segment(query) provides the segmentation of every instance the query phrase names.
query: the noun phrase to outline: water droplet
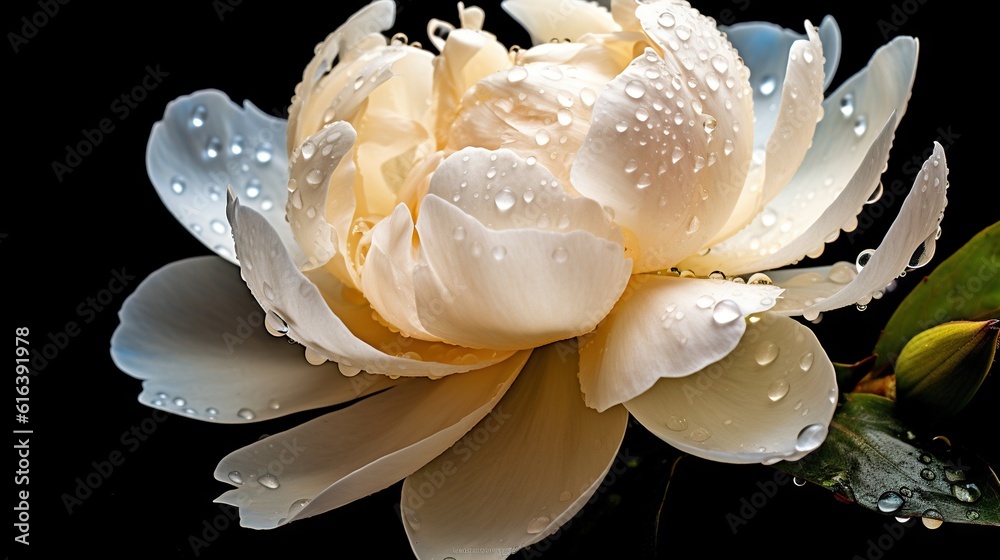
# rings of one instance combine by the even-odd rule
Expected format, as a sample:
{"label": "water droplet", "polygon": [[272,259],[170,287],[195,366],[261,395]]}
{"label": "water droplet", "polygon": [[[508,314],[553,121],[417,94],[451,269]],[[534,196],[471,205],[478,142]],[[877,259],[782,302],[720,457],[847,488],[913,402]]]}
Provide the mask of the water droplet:
{"label": "water droplet", "polygon": [[856,259],[856,270],[860,273],[862,269],[866,266],[876,251],[872,249],[867,249],[860,252]]}
{"label": "water droplet", "polygon": [[636,184],[636,187],[641,190],[646,188],[650,186],[652,182],[651,177],[648,173],[643,173],[638,180]]}
{"label": "water droplet", "polygon": [[729,299],[725,299],[718,302],[713,309],[713,319],[719,324],[727,324],[732,322],[742,316],[739,306],[735,301]]}
{"label": "water droplet", "polygon": [[814,362],[814,354],[811,352],[807,352],[801,357],[799,362],[799,366],[802,371],[806,372],[810,370]]}
{"label": "water droplet", "polygon": [[170,187],[172,191],[176,194],[180,195],[185,191],[186,185],[184,179],[179,176],[176,176],[171,179],[170,183]]}
{"label": "water droplet", "polygon": [[880,511],[884,513],[892,513],[901,509],[905,502],[902,496],[895,492],[887,491],[882,494],[878,499],[877,506]]}
{"label": "water droplet", "polygon": [[941,513],[934,509],[927,509],[923,514],[922,522],[925,527],[929,529],[937,529],[943,525],[943,517]]}
{"label": "water droplet", "polygon": [[776,79],[772,76],[765,76],[761,82],[758,87],[759,92],[764,96],[769,96],[774,93],[777,85]]}
{"label": "water droplet", "polygon": [[634,99],[638,99],[642,98],[645,93],[645,86],[641,82],[633,80],[627,83],[625,87],[625,91],[628,96]]}
{"label": "water droplet", "polygon": [[800,478],[796,476],[797,477],[793,477],[793,484],[798,487],[802,487],[806,485],[807,481],[804,479]]}
{"label": "water droplet", "polygon": [[945,467],[944,471],[945,479],[950,482],[958,482],[966,480],[965,472],[959,469],[955,469],[950,467]]}
{"label": "water droplet", "polygon": [[520,82],[527,78],[528,74],[527,70],[522,66],[514,66],[507,72],[507,78],[509,82],[514,83]]}
{"label": "water droplet", "polygon": [[720,55],[716,55],[712,58],[711,62],[716,71],[722,74],[728,72],[729,65],[728,60],[724,57]]}
{"label": "water droplet", "polygon": [[307,183],[311,185],[319,185],[322,181],[324,177],[324,174],[322,170],[318,168],[313,168],[307,173],[306,178]]}
{"label": "water droplet", "polygon": [[921,477],[926,480],[931,481],[935,480],[936,476],[934,472],[930,468],[926,468],[921,470]]}
{"label": "water droplet", "polygon": [[693,441],[698,442],[702,442],[708,440],[711,436],[711,432],[707,429],[703,427],[698,427],[691,432],[688,437]]}
{"label": "water droplet", "polygon": [[551,140],[551,136],[549,132],[544,129],[541,129],[536,132],[535,137],[536,143],[540,146],[544,146],[548,144]]}
{"label": "water droplet", "polygon": [[557,247],[552,253],[552,259],[556,262],[561,264],[566,262],[568,258],[568,253],[566,249],[562,247]]}
{"label": "water droplet", "polygon": [[513,192],[509,188],[505,188],[497,193],[494,198],[495,205],[501,212],[505,212],[511,209],[514,205],[516,201],[516,198]]}
{"label": "water droplet", "polygon": [[969,510],[966,514],[966,518],[973,521],[977,520],[980,518],[980,514],[976,511],[972,510]]}
{"label": "water droplet", "polygon": [[685,25],[680,25],[676,28],[675,32],[677,36],[682,42],[690,39],[692,31],[691,28]]}
{"label": "water droplet", "polygon": [[923,267],[930,262],[933,257],[936,247],[935,239],[928,239],[919,245],[912,255],[907,266],[912,269]]}
{"label": "water droplet", "polygon": [[207,416],[213,419],[218,416],[219,412],[217,408],[212,407],[208,407],[210,408],[206,408],[205,413]]}
{"label": "water droplet", "polygon": [[173,403],[178,407],[183,407],[186,405],[186,401],[184,398],[177,396],[179,397],[177,397],[173,399]]}
{"label": "water droplet", "polygon": [[931,460],[932,462],[932,457],[926,454],[920,454],[919,459],[922,463],[926,464],[930,464]]}
{"label": "water droplet", "polygon": [[222,148],[222,143],[220,139],[216,136],[212,136],[207,141],[205,150],[205,154],[208,158],[212,159],[218,156]]}
{"label": "water droplet", "polygon": [[665,12],[660,14],[657,20],[660,26],[666,28],[670,28],[674,26],[676,22],[675,18],[670,12]]}
{"label": "water droplet", "polygon": [[882,196],[884,192],[884,188],[881,180],[866,201],[865,204],[872,204],[878,201]]}
{"label": "water droplet", "polygon": [[466,232],[463,226],[458,226],[452,231],[452,236],[454,240],[459,241],[464,240],[466,236]]}
{"label": "water droplet", "polygon": [[710,116],[706,116],[704,123],[704,130],[706,134],[711,135],[715,130],[717,126],[717,121],[714,117]]}
{"label": "water droplet", "polygon": [[777,344],[769,341],[766,341],[759,344],[756,349],[755,358],[758,364],[762,366],[768,365],[776,359],[779,353],[779,348]]}
{"label": "water droplet", "polygon": [[273,156],[273,152],[274,148],[271,144],[267,142],[262,142],[257,148],[255,155],[255,157],[258,162],[263,164],[271,161]]}
{"label": "water droplet", "polygon": [[568,501],[572,498],[572,494],[568,491],[564,491],[560,494],[559,499],[562,503]]}
{"label": "water droplet", "polygon": [[551,520],[545,516],[541,516],[536,518],[530,522],[527,528],[527,534],[537,534],[542,532],[549,524]]}
{"label": "water droplet", "polygon": [[841,99],[839,104],[842,115],[846,118],[852,116],[855,108],[854,103],[854,97],[852,93],[846,93]]}
{"label": "water droplet", "polygon": [[951,486],[951,490],[954,497],[960,501],[970,503],[977,501],[981,496],[981,492],[975,483],[965,483],[963,484],[954,484]]}
{"label": "water droplet", "polygon": [[499,261],[503,260],[507,254],[507,249],[503,246],[496,246],[491,250],[491,254],[494,260]]}
{"label": "water droplet", "polygon": [[853,128],[856,135],[860,137],[864,135],[867,130],[867,119],[863,114],[855,120]]}
{"label": "water droplet", "polygon": [[798,435],[795,447],[797,451],[804,452],[812,451],[820,446],[824,440],[828,432],[828,428],[821,424],[812,424],[802,429]]}
{"label": "water droplet", "polygon": [[269,473],[259,476],[257,480],[258,483],[263,486],[270,489],[277,489],[280,485],[280,483],[276,476]]}
{"label": "water droplet", "polygon": [[207,118],[207,110],[203,105],[198,105],[193,111],[191,119],[191,125],[194,127],[199,128],[203,126]]}
{"label": "water droplet", "polygon": [[252,178],[246,183],[245,187],[245,191],[248,198],[253,199],[257,198],[260,195],[262,186],[260,181],[256,178]]}
{"label": "water droplet", "polygon": [[238,410],[237,415],[241,418],[248,421],[252,420],[256,418],[256,414],[252,410],[248,408],[242,408]]}
{"label": "water droplet", "polygon": [[725,143],[724,144],[724,154],[727,156],[731,154],[735,149],[734,143],[733,143],[731,139],[726,139]]}
{"label": "water droplet", "polygon": [[265,317],[265,326],[268,332],[273,336],[281,337],[287,334],[289,330],[287,323],[276,313],[272,310],[268,310]]}
{"label": "water droplet", "polygon": [[849,263],[841,261],[833,265],[830,270],[828,277],[832,282],[839,284],[846,284],[852,281],[857,276],[857,270]]}
{"label": "water droplet", "polygon": [[672,163],[676,164],[683,158],[684,154],[683,149],[679,146],[675,146],[675,147],[672,153],[671,159]]}
{"label": "water droplet", "polygon": [[702,295],[696,300],[696,304],[699,308],[703,309],[707,309],[713,306],[715,302],[714,298],[708,295]]}
{"label": "water droplet", "polygon": [[771,383],[768,389],[768,398],[773,402],[777,402],[787,395],[791,386],[784,378],[775,380]]}
{"label": "water droplet", "polygon": [[240,472],[235,470],[228,473],[228,478],[234,483],[239,485],[243,484],[243,478]]}
{"label": "water droplet", "polygon": [[635,110],[635,116],[638,121],[643,122],[647,121],[649,117],[649,112],[644,108],[641,107]]}
{"label": "water droplet", "polygon": [[300,152],[302,157],[307,160],[313,157],[314,153],[315,155],[316,147],[311,141],[307,141],[300,147]]}
{"label": "water droplet", "polygon": [[275,399],[270,399],[272,400],[269,400],[267,405],[269,409],[276,410],[280,409],[280,403],[279,401]]}
{"label": "water droplet", "polygon": [[668,418],[666,422],[666,426],[671,430],[676,431],[682,431],[686,430],[688,423],[685,418],[673,415]]}

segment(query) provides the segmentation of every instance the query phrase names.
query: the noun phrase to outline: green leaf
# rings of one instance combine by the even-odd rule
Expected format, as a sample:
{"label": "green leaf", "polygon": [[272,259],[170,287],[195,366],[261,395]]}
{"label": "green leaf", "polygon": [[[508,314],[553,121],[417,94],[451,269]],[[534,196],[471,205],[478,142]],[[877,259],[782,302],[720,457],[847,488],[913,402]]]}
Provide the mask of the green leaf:
{"label": "green leaf", "polygon": [[876,360],[875,371],[879,371],[894,363],[906,343],[916,334],[937,325],[954,320],[977,321],[1000,318],[1000,221],[982,231],[953,255],[940,264],[929,276],[923,279],[903,301],[888,322],[875,347]]}
{"label": "green leaf", "polygon": [[1000,482],[991,468],[981,458],[940,443],[935,447],[922,442],[895,417],[893,401],[875,395],[851,393],[843,395],[843,402],[833,419],[827,439],[822,446],[799,461],[778,463],[774,467],[820,485],[869,509],[899,517],[929,517],[951,522],[1000,525]]}

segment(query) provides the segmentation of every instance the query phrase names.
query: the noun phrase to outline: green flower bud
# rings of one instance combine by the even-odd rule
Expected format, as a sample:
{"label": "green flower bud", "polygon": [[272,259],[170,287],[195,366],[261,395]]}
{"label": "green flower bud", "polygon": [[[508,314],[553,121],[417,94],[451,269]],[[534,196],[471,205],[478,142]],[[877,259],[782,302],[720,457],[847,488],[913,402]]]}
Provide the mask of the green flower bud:
{"label": "green flower bud", "polygon": [[928,420],[941,419],[958,413],[973,397],[985,378],[993,362],[1000,332],[1000,320],[994,319],[985,321],[955,321],[935,326],[916,335],[905,345],[898,358],[895,369],[897,403],[911,412],[916,412]]}

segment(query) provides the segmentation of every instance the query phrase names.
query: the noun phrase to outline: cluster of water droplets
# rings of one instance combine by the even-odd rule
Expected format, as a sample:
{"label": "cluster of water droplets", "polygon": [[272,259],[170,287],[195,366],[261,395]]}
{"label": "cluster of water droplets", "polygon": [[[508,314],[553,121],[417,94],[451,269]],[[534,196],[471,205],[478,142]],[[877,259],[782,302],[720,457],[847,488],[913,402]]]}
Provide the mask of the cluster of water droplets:
{"label": "cluster of water droplets", "polygon": [[[274,208],[276,202],[265,193],[258,173],[265,171],[274,157],[275,145],[261,138],[248,138],[238,133],[228,136],[221,131],[227,130],[223,123],[215,121],[206,106],[199,104],[193,108],[186,121],[187,132],[193,139],[204,138],[200,152],[202,164],[206,169],[216,171],[208,173],[213,179],[206,183],[197,182],[183,174],[175,174],[169,178],[169,192],[178,197],[194,197],[195,201],[189,206],[201,207],[213,204],[224,204],[226,184],[232,184],[238,195],[258,211],[267,212]],[[208,224],[195,221],[188,223],[189,229],[199,237],[207,236],[217,238],[213,249],[220,254],[229,255],[231,251],[226,247],[230,232],[230,224],[218,219],[212,219]]]}

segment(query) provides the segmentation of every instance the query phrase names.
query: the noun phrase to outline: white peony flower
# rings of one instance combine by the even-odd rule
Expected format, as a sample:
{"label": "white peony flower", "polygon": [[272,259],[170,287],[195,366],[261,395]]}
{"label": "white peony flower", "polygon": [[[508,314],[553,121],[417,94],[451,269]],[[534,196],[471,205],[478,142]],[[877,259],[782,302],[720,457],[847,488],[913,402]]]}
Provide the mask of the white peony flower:
{"label": "white peony flower", "polygon": [[553,533],[588,501],[612,465],[630,414],[668,444],[700,457],[739,464],[799,459],[822,443],[837,402],[834,368],[811,331],[790,318],[868,302],[903,271],[930,256],[946,200],[947,171],[942,148],[937,145],[885,239],[860,271],[851,262],[805,271],[768,272],[820,253],[855,217],[879,183],[898,120],[905,111],[917,59],[917,41],[899,37],[875,53],[867,67],[823,99],[839,58],[840,33],[832,17],[799,33],[757,22],[722,30],[683,1],[612,2],[612,11],[581,0],[509,0],[503,5],[532,34],[536,47],[510,50],[484,29],[485,12],[459,4],[460,26],[433,19],[427,28],[436,56],[403,38],[381,35],[394,23],[394,2],[377,0],[322,41],[294,93],[287,122],[264,115],[248,101],[242,109],[214,90],[174,100],[150,137],[147,162],[150,177],[169,210],[217,255],[176,262],[151,275],[125,303],[111,353],[121,369],[143,380],[142,403],[196,419],[225,423],[250,422],[366,398],[224,457],[215,477],[236,486],[219,500],[239,507],[243,526],[267,529],[330,510],[404,480],[400,510],[416,556],[436,559],[466,549],[514,552]]}

